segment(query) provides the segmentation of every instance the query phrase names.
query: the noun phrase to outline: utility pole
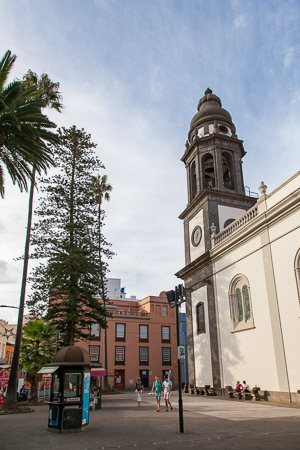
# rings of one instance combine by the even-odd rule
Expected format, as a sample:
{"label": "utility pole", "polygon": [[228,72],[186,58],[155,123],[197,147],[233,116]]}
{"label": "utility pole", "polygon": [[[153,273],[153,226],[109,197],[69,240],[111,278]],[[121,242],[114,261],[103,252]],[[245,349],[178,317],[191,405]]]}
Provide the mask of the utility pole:
{"label": "utility pole", "polygon": [[180,349],[180,341],[179,318],[179,307],[181,303],[185,302],[185,294],[186,290],[182,284],[176,286],[174,290],[166,292],[170,308],[176,307],[176,319],[177,341],[177,348],[178,370],[178,374],[179,396],[178,402],[179,410],[179,423],[180,433],[184,433],[183,409],[182,396],[181,369],[181,365],[180,360],[181,362]]}

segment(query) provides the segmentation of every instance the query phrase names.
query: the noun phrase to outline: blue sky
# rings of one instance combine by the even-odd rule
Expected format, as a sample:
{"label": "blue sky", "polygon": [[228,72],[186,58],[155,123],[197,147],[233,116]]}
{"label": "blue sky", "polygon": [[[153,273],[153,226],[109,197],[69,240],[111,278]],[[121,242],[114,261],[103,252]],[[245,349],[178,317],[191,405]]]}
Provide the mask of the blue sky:
{"label": "blue sky", "polygon": [[[1,56],[8,48],[18,56],[11,78],[20,77],[30,69],[40,74],[46,71],[52,80],[60,82],[65,108],[62,114],[49,114],[58,125],[68,127],[74,124],[90,133],[94,142],[98,144],[97,153],[105,165],[108,178],[113,187],[110,203],[106,205],[107,214],[106,235],[117,255],[112,259],[110,276],[122,279],[128,295],[143,297],[171,289],[179,282],[173,274],[184,266],[183,227],[178,215],[184,210],[187,202],[185,168],[181,161],[191,119],[196,112],[197,103],[208,86],[221,98],[223,107],[229,111],[247,153],[243,166],[245,183],[255,192],[262,179],[270,192],[299,170],[300,54],[300,1],[179,0],[50,0],[46,2],[35,0],[0,0],[1,21],[0,38]],[[0,207],[0,304],[18,305],[22,265],[12,259],[23,253],[28,195],[20,194],[7,177],[7,194]],[[15,321],[15,310],[1,309],[0,317]]]}

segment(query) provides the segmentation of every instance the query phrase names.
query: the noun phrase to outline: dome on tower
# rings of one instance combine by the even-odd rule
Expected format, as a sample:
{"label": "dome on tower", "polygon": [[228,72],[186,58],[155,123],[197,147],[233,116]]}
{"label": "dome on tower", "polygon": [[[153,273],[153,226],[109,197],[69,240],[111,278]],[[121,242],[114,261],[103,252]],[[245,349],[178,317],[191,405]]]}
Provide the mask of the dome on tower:
{"label": "dome on tower", "polygon": [[[198,137],[202,137],[206,135],[211,134],[213,130],[222,134],[227,134],[235,137],[235,127],[232,121],[231,115],[222,106],[220,98],[214,94],[210,88],[207,88],[203,97],[199,101],[197,107],[198,111],[193,118],[190,124],[189,139],[191,143],[191,136],[197,132]],[[195,133],[192,132],[196,129]],[[207,129],[204,129],[205,125]]]}

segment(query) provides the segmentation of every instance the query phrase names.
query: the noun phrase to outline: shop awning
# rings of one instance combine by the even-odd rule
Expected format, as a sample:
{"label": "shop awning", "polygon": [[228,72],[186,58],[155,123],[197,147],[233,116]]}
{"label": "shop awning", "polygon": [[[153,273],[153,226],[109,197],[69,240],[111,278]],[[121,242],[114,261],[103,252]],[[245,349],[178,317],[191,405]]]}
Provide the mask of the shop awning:
{"label": "shop awning", "polygon": [[102,368],[91,368],[91,371],[90,376],[105,376],[107,373],[106,369]]}
{"label": "shop awning", "polygon": [[42,374],[51,374],[55,372],[59,367],[59,366],[50,366],[46,367],[42,367],[37,373]]}

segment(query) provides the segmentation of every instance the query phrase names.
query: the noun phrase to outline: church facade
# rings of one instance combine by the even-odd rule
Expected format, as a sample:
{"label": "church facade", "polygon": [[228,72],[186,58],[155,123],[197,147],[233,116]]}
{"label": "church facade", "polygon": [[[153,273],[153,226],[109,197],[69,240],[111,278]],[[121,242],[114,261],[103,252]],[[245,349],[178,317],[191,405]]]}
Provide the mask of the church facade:
{"label": "church facade", "polygon": [[300,273],[300,212],[299,208],[300,188],[300,176],[299,172],[270,194],[266,194],[267,187],[261,182],[259,198],[244,186],[242,166],[242,160],[245,154],[243,143],[238,137],[230,115],[222,106],[221,100],[208,88],[198,104],[198,112],[192,119],[183,159],[187,173],[188,205],[179,217],[184,221],[185,265],[176,275],[183,280],[187,291],[186,311],[190,385],[198,386],[212,385],[222,393],[226,386],[234,386],[237,380],[246,380],[251,387],[258,386],[272,399],[300,403],[300,353],[297,348],[300,337],[300,309],[299,305]]}

